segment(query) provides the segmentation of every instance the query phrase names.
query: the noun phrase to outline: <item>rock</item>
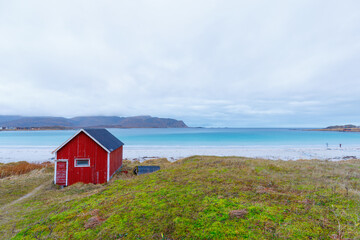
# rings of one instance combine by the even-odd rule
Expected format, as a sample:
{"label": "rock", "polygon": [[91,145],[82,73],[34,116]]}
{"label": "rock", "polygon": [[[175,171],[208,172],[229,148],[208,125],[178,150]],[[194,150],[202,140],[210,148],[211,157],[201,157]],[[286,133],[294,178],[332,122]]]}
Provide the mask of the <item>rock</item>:
{"label": "rock", "polygon": [[102,223],[104,220],[98,216],[94,216],[90,218],[84,226],[86,229],[93,228],[94,228]]}
{"label": "rock", "polygon": [[92,216],[98,216],[99,214],[99,209],[95,209],[91,211],[88,213],[88,214]]}
{"label": "rock", "polygon": [[231,218],[243,218],[248,214],[248,210],[246,209],[241,209],[239,210],[233,210],[229,212],[230,219]]}

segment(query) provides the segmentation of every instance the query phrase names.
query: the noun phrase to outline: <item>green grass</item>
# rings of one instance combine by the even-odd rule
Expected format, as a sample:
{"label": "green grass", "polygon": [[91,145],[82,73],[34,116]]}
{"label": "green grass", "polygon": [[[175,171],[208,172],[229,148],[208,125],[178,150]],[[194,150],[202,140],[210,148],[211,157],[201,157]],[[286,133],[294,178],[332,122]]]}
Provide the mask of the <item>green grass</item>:
{"label": "green grass", "polygon": [[[52,187],[50,183],[39,195],[13,207],[14,217],[1,225],[0,232],[16,239],[149,239],[343,239],[347,238],[356,239],[360,238],[360,199],[359,195],[360,185],[360,160],[353,160],[337,162],[328,162],[315,160],[307,161],[277,161],[231,157],[213,157],[195,156],[172,163],[161,160],[162,170],[151,174],[137,176],[117,175],[110,183],[102,185],[91,185],[77,184],[61,190]],[[234,210],[244,210],[245,214],[238,218],[228,214]],[[126,162],[124,169],[130,170],[136,163]],[[156,160],[145,164],[157,164]]]}

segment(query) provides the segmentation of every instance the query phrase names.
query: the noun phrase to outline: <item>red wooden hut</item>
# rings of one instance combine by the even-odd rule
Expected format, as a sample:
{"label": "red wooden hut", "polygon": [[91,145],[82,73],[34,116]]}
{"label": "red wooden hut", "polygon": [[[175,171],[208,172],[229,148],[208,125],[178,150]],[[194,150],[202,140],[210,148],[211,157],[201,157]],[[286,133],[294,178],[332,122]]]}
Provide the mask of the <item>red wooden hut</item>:
{"label": "red wooden hut", "polygon": [[55,153],[55,166],[54,183],[58,185],[67,186],[71,185],[77,182],[100,184],[109,181],[115,172],[121,168],[123,155],[123,143],[108,131],[105,129],[82,129],[56,149],[53,153]]}

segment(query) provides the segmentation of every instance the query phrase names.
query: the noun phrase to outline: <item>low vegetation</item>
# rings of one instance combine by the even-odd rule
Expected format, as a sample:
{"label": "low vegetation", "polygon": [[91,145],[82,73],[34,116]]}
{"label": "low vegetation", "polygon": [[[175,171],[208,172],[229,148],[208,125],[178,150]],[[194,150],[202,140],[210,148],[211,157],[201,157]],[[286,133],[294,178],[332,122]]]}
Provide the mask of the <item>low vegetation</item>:
{"label": "low vegetation", "polygon": [[3,164],[0,165],[0,209],[6,205],[30,192],[43,183],[48,182],[53,178],[53,167],[51,163],[45,163],[41,164],[22,162],[13,163]]}
{"label": "low vegetation", "polygon": [[144,165],[161,165],[162,170],[154,173],[136,176],[131,174],[132,168],[140,163],[126,161],[123,168],[128,174],[120,173],[114,177],[110,183],[102,185],[78,184],[62,189],[53,186],[49,178],[40,193],[0,212],[0,235],[16,239],[360,239],[360,160],[333,162],[315,160],[297,161],[276,161],[235,157],[215,157],[195,156],[171,163],[164,159],[146,161]]}
{"label": "low vegetation", "polygon": [[11,176],[25,174],[37,169],[40,169],[48,167],[52,165],[53,164],[49,162],[39,163],[31,163],[23,161],[19,162],[3,164],[0,164],[0,179]]}

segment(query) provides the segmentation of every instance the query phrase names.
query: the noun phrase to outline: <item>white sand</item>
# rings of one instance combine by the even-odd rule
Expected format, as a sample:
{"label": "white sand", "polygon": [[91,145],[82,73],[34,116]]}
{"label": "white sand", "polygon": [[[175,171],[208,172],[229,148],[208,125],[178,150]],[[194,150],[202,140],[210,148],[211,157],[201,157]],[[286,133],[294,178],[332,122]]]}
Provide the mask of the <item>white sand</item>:
{"label": "white sand", "polygon": [[207,146],[199,147],[174,147],[170,148],[166,147],[152,147],[148,146],[145,150],[144,147],[128,147],[124,151],[124,158],[142,160],[155,157],[165,157],[171,160],[173,160],[194,155],[203,155],[226,156],[241,156],[255,158],[262,158],[275,160],[279,159],[286,160],[309,159],[334,160],[340,160],[350,158],[360,158],[360,148],[353,147],[351,148],[329,148],[329,149],[317,147],[303,147],[299,148],[291,147],[220,147],[205,147]]}
{"label": "white sand", "polygon": [[[256,158],[263,158],[275,160],[279,159],[286,160],[309,159],[334,160],[340,160],[350,158],[360,158],[360,147],[331,148],[327,149],[324,147],[301,147],[285,146],[279,147],[257,146],[259,147],[248,146],[240,147],[236,146],[222,147],[196,146],[192,147],[184,146],[124,146],[124,158],[131,159],[139,159],[140,161],[151,158],[165,157],[172,161],[182,158],[194,155],[234,156],[240,156]],[[50,160],[55,156],[50,153],[57,147],[43,146],[32,147],[22,146],[2,146],[0,149],[0,162],[2,163],[18,161],[41,162]]]}
{"label": "white sand", "polygon": [[0,162],[3,163],[20,161],[37,162],[42,162],[52,160],[50,159],[54,157],[55,156],[50,153],[57,147],[41,146],[28,147],[26,146],[7,146],[5,147],[1,146],[0,149]]}

